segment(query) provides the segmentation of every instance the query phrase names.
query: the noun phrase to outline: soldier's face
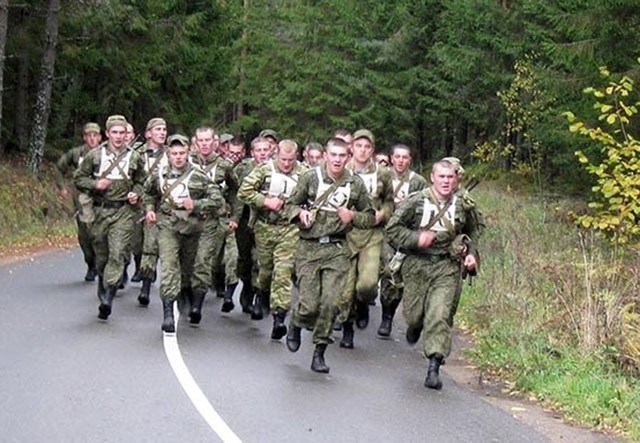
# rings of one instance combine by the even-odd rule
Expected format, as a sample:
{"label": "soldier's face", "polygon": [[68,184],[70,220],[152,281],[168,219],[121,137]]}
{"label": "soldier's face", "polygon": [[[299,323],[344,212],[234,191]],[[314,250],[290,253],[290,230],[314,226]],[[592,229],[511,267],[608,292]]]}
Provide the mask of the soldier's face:
{"label": "soldier's face", "polygon": [[228,152],[226,158],[232,162],[233,164],[237,164],[244,158],[245,154],[245,150],[243,145],[236,145],[230,144]]}
{"label": "soldier's face", "polygon": [[344,169],[349,157],[348,148],[329,144],[325,152],[324,157],[326,164],[327,170],[331,175],[335,177],[340,176],[344,171]]}
{"label": "soldier's face", "polygon": [[313,167],[317,165],[322,159],[323,156],[321,151],[320,151],[316,149],[311,149],[307,151],[306,156],[306,160],[309,165],[309,166]]}
{"label": "soldier's face", "polygon": [[409,152],[405,149],[395,149],[392,154],[390,160],[392,165],[395,172],[399,175],[403,174],[409,167],[411,162],[411,157]]}
{"label": "soldier's face", "polygon": [[131,126],[132,127],[127,126],[125,137],[125,141],[128,145],[129,144],[133,141],[135,137],[135,133],[133,127]]}
{"label": "soldier's face", "polygon": [[119,150],[123,147],[125,143],[126,127],[121,125],[115,125],[108,129],[106,133],[107,137],[109,141],[109,147],[112,149]]}
{"label": "soldier's face", "polygon": [[279,169],[284,173],[290,173],[295,165],[297,156],[295,151],[291,152],[287,152],[281,149],[276,155],[276,161]]}
{"label": "soldier's face", "polygon": [[454,169],[445,167],[439,164],[432,173],[430,177],[435,191],[439,196],[446,199],[454,192],[457,186],[457,175]]}
{"label": "soldier's face", "polygon": [[159,126],[155,126],[146,132],[146,136],[151,145],[158,147],[164,145],[167,135],[167,130],[166,126],[162,125],[157,125]]}
{"label": "soldier's face", "polygon": [[368,162],[372,157],[373,153],[373,146],[370,140],[364,137],[361,137],[353,141],[352,146],[352,153],[354,161],[360,164],[364,164]]}
{"label": "soldier's face", "polygon": [[270,158],[272,153],[271,146],[269,142],[259,142],[253,144],[252,151],[252,156],[258,164],[262,164]]}
{"label": "soldier's face", "polygon": [[173,144],[169,149],[169,161],[172,167],[176,169],[182,169],[187,162],[188,158],[188,148],[179,144]]}
{"label": "soldier's face", "polygon": [[89,132],[84,134],[83,139],[86,145],[90,148],[95,148],[102,140],[102,135],[98,132]]}
{"label": "soldier's face", "polygon": [[196,144],[198,151],[202,156],[207,157],[213,153],[217,151],[217,141],[212,130],[207,130],[205,131],[201,131],[196,133]]}
{"label": "soldier's face", "polygon": [[218,149],[219,154],[225,157],[227,156],[229,148],[229,142],[227,142],[219,144]]}

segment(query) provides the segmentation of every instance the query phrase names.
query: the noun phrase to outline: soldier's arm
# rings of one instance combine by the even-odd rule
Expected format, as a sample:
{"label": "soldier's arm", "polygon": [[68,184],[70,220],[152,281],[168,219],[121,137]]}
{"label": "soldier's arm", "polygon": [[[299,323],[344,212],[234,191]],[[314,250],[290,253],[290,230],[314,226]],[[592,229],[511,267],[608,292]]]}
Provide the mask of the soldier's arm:
{"label": "soldier's arm", "polygon": [[73,154],[71,150],[69,150],[62,155],[56,164],[55,173],[55,183],[58,189],[61,190],[67,187],[66,180],[70,170],[73,166]]}
{"label": "soldier's arm", "polygon": [[138,153],[134,151],[131,160],[135,162],[135,169],[133,170],[131,178],[133,182],[132,192],[136,193],[139,197],[143,194],[144,190],[145,182],[147,175],[144,169],[144,161]]}
{"label": "soldier's arm", "polygon": [[400,248],[417,249],[420,235],[420,230],[412,229],[412,223],[415,212],[415,208],[421,198],[422,193],[417,193],[402,201],[390,219],[385,228],[385,232],[392,246],[396,248]]}
{"label": "soldier's arm", "polygon": [[308,201],[309,190],[311,183],[311,177],[315,176],[315,173],[310,170],[307,170],[300,176],[297,184],[291,196],[288,198],[282,211],[287,219],[293,222],[297,219],[301,210],[300,206]]}
{"label": "soldier's arm", "polygon": [[485,226],[484,220],[473,199],[469,196],[463,196],[463,208],[467,213],[466,222],[463,231],[470,239],[468,246],[468,253],[477,257],[478,255],[478,240]]}
{"label": "soldier's arm", "polygon": [[158,183],[157,174],[150,174],[147,178],[144,184],[143,188],[143,192],[141,198],[142,204],[146,212],[155,211],[159,198],[159,188]]}
{"label": "soldier's arm", "polygon": [[[218,185],[210,181],[206,175],[197,174],[197,182],[198,186],[202,188],[203,193],[201,198],[193,200],[194,206],[193,212],[197,214],[214,214],[226,204],[220,188]],[[196,174],[193,174],[192,179],[196,176]]]}
{"label": "soldier's arm", "polygon": [[264,208],[265,196],[260,193],[259,191],[266,177],[263,168],[259,167],[253,170],[242,182],[240,185],[237,196],[239,200],[257,209]]}
{"label": "soldier's arm", "polygon": [[95,191],[98,180],[94,176],[94,168],[97,168],[94,164],[94,156],[90,152],[83,160],[74,174],[74,182],[79,191],[84,192],[90,192]]}
{"label": "soldier's arm", "polygon": [[381,196],[381,205],[379,210],[383,213],[383,220],[381,224],[389,220],[393,212],[394,206],[394,193],[391,174],[385,171],[382,182],[383,184],[383,188]]}

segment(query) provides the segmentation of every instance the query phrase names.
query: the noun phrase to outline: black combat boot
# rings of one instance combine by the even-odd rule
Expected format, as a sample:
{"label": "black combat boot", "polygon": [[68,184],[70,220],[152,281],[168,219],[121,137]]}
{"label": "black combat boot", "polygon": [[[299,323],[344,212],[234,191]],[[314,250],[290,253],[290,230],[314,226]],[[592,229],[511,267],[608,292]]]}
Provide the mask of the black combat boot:
{"label": "black combat boot", "polygon": [[355,303],[356,321],[356,326],[360,329],[365,329],[369,322],[369,307],[368,303],[356,299]]}
{"label": "black combat boot", "polygon": [[439,377],[439,369],[442,364],[444,364],[444,356],[438,353],[434,353],[429,358],[429,364],[428,369],[427,376],[424,383],[425,387],[432,389],[439,390],[442,388],[442,383]]}
{"label": "black combat boot", "polygon": [[407,329],[406,334],[405,336],[408,343],[410,344],[414,344],[419,340],[422,330],[422,326],[417,327],[413,327],[409,326]]}
{"label": "black combat boot", "polygon": [[275,340],[279,340],[287,334],[287,328],[284,322],[286,317],[286,311],[278,309],[273,315],[273,325],[271,335],[271,339]]}
{"label": "black combat boot", "polygon": [[214,286],[216,294],[216,297],[221,298],[223,298],[225,294],[225,277],[223,273],[218,272],[214,274]]}
{"label": "black combat boot", "polygon": [[112,302],[118,288],[114,286],[110,286],[102,293],[101,302],[99,308],[98,318],[105,320],[108,318],[111,313],[112,309]]}
{"label": "black combat boot", "polygon": [[173,312],[173,304],[174,304],[173,300],[163,300],[163,322],[161,328],[163,332],[170,333],[175,333],[175,324]]}
{"label": "black combat boot", "polygon": [[379,336],[385,337],[389,337],[391,333],[393,320],[396,310],[399,304],[399,300],[393,300],[388,304],[382,303],[382,317],[380,325],[377,332]]}
{"label": "black combat boot", "polygon": [[251,320],[262,320],[264,315],[263,310],[263,292],[258,289],[255,293],[252,306],[251,315]]}
{"label": "black combat boot", "polygon": [[178,303],[178,310],[183,314],[186,310],[190,310],[190,308],[193,304],[193,291],[191,287],[182,287],[180,293],[180,295],[177,301]]}
{"label": "black combat boot", "polygon": [[289,351],[293,352],[297,352],[299,350],[301,343],[301,328],[297,326],[290,322],[288,333],[286,337],[286,345]]}
{"label": "black combat boot", "polygon": [[123,273],[121,278],[120,283],[117,288],[118,289],[124,289],[129,280],[128,272],[127,269],[128,263],[127,263],[124,268]]}
{"label": "black combat boot", "polygon": [[87,282],[91,282],[95,281],[97,274],[97,272],[94,265],[92,264],[88,264],[86,273],[83,279]]}
{"label": "black combat boot", "polygon": [[207,291],[206,289],[194,289],[193,292],[191,307],[189,313],[189,320],[190,324],[196,325],[200,323],[202,315],[202,308],[203,304]]}
{"label": "black combat boot", "polygon": [[311,368],[312,371],[322,373],[329,373],[330,369],[326,364],[324,358],[324,354],[328,344],[318,344],[315,348],[312,361]]}
{"label": "black combat boot", "polygon": [[150,302],[150,292],[152,283],[152,279],[144,278],[142,280],[142,284],[140,292],[138,296],[138,301],[141,306],[148,306]]}
{"label": "black combat boot", "polygon": [[270,310],[270,291],[268,290],[262,293],[261,301],[262,305],[262,310],[264,314],[264,315],[268,315],[271,311]]}
{"label": "black combat boot", "polygon": [[247,281],[243,280],[243,284],[242,289],[240,296],[240,302],[242,309],[242,313],[251,313],[252,311],[253,289],[252,284],[250,280]]}
{"label": "black combat boot", "polygon": [[103,299],[106,291],[106,289],[104,285],[103,277],[98,276],[98,280],[97,295],[100,302],[102,302]]}
{"label": "black combat boot", "polygon": [[226,289],[222,306],[221,307],[221,312],[227,313],[232,311],[235,306],[233,300],[233,296],[238,283],[233,283],[226,286]]}
{"label": "black combat boot", "polygon": [[341,348],[352,349],[354,348],[354,333],[353,322],[347,321],[342,324],[343,337],[342,338],[339,345]]}
{"label": "black combat boot", "polygon": [[134,261],[135,269],[134,273],[131,278],[131,282],[140,282],[144,279],[143,278],[142,272],[140,268],[141,263],[142,255],[140,255],[134,254]]}

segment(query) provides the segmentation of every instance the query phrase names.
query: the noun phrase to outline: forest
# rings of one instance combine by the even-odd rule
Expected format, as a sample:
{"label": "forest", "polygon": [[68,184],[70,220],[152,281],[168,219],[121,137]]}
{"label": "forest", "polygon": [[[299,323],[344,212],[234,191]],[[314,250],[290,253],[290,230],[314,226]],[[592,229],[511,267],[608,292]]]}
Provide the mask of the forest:
{"label": "forest", "polygon": [[368,128],[375,133],[379,150],[401,141],[415,149],[419,164],[446,155],[457,155],[466,163],[484,160],[486,175],[507,171],[518,173],[528,180],[558,184],[568,192],[585,192],[591,181],[575,157],[576,150],[598,157],[600,147],[570,133],[562,112],[571,111],[586,121],[598,122],[592,98],[584,95],[583,89],[603,83],[598,68],[606,66],[611,74],[639,77],[640,2],[636,0],[205,0],[28,0],[11,2],[0,0],[1,119],[0,157],[21,158],[37,173],[43,160],[56,158],[62,151],[80,142],[81,125],[90,120],[103,124],[108,114],[124,114],[139,131],[152,116],[166,117],[170,132],[191,133],[196,126],[206,123],[249,140],[266,126],[300,142],[325,141],[336,128]]}

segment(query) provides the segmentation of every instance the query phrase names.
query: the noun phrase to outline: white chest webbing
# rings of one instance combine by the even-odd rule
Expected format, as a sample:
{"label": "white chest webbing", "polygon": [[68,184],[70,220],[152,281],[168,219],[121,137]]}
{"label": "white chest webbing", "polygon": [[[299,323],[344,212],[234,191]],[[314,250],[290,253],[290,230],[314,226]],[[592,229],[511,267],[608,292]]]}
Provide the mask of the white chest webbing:
{"label": "white chest webbing", "polygon": [[[189,172],[188,176],[183,179],[171,190],[170,195],[165,198],[170,200],[178,207],[182,207],[185,200],[191,197],[188,186],[191,177],[195,170]],[[164,194],[165,190],[172,186],[176,180],[180,180],[180,176],[176,177],[168,178],[163,174],[159,174],[159,183],[161,192]],[[168,174],[171,174],[170,170]]]}
{"label": "white chest webbing", "polygon": [[395,192],[394,193],[394,203],[397,205],[402,202],[406,198],[409,193],[410,185],[411,180],[415,174],[415,172],[411,171],[407,180],[403,182],[401,179],[395,178],[392,179],[392,188]]}
{"label": "white chest webbing", "polygon": [[[455,221],[455,212],[457,196],[453,196],[451,203],[440,219],[434,223],[430,230],[438,232],[446,232],[453,229]],[[439,213],[446,203],[440,204],[434,204],[429,198],[425,197],[424,200],[423,213],[422,218],[420,223],[420,227],[424,227],[428,225],[433,218]]]}
{"label": "white chest webbing", "polygon": [[[132,151],[129,151],[118,160],[118,164],[109,172],[105,178],[112,180],[126,180],[130,178],[129,173],[129,168]],[[109,169],[113,161],[116,161],[119,155],[114,153],[107,152],[106,146],[101,149],[101,158],[99,170],[96,176],[101,177],[104,172]]]}
{"label": "white chest webbing", "polygon": [[275,196],[282,196],[286,198],[290,197],[297,184],[298,175],[296,174],[290,176],[276,171],[274,163],[272,160],[269,162],[271,170],[270,183],[267,195],[274,197]]}
{"label": "white chest webbing", "polygon": [[[319,209],[332,212],[336,212],[338,207],[346,206],[350,198],[351,184],[350,182],[346,182],[337,187],[323,202]],[[319,199],[331,186],[331,184],[324,183],[320,167],[316,167],[316,172],[318,180],[318,188],[316,193],[315,200]],[[349,173],[347,170],[343,173]]]}
{"label": "white chest webbing", "polygon": [[378,167],[376,164],[375,171],[368,173],[357,173],[362,179],[368,192],[371,196],[375,198],[377,194],[378,176]]}

